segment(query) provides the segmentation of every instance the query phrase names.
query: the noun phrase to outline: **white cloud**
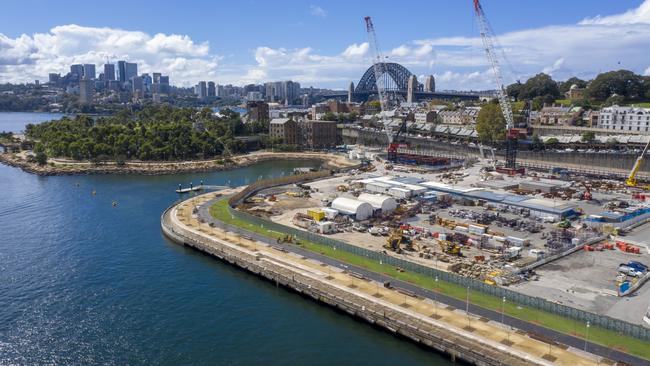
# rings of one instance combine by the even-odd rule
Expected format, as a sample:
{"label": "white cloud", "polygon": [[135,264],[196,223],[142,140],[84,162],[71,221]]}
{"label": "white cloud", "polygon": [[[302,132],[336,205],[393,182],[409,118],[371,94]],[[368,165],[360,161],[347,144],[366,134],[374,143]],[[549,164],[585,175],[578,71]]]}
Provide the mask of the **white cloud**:
{"label": "white cloud", "polygon": [[[325,54],[312,47],[285,48],[254,45],[247,61],[235,63],[212,53],[208,42],[196,42],[186,35],[166,34],[155,34],[111,28],[84,27],[76,25],[63,25],[46,32],[12,38],[0,33],[0,82],[22,82],[34,79],[42,79],[50,72],[66,72],[72,63],[88,63],[103,64],[107,57],[113,62],[122,59],[138,62],[140,72],[158,71],[169,74],[173,84],[191,85],[200,80],[213,80],[219,83],[240,84],[276,80],[293,79],[307,85],[345,88],[349,81],[358,81],[365,70],[371,65],[369,44],[365,42],[342,45],[339,52]],[[646,1],[637,8],[623,13],[587,19],[575,24],[549,26],[515,31],[496,35],[507,59],[501,61],[506,84],[523,79],[540,72],[550,73],[557,81],[573,76],[590,78],[602,71],[623,68],[650,75],[647,59],[647,51],[650,47],[650,0]],[[471,37],[451,36],[411,41],[385,49],[384,53],[391,61],[400,63],[419,76],[435,74],[439,89],[492,89],[494,85],[478,34]],[[328,15],[320,6],[312,5],[309,11],[316,16]]]}
{"label": "white cloud", "polygon": [[598,16],[594,18],[587,18],[580,22],[581,25],[591,25],[595,24],[600,25],[621,25],[643,23],[647,24],[650,23],[650,1],[644,1],[638,8],[629,10],[623,14],[608,16]]}
{"label": "white cloud", "polygon": [[310,14],[319,17],[323,17],[323,18],[327,16],[327,12],[321,7],[316,5],[310,5]]}
{"label": "white cloud", "polygon": [[650,76],[650,65],[644,72],[644,76]]}
{"label": "white cloud", "polygon": [[93,63],[99,66],[105,63],[107,58],[112,62],[123,59],[138,63],[139,72],[162,72],[170,75],[173,83],[189,85],[208,75],[216,75],[220,57],[210,54],[208,42],[196,43],[186,35],[166,34],[159,33],[152,36],[143,32],[109,28],[85,27],[74,24],[54,27],[48,33],[37,33],[31,36],[23,35],[13,39],[0,33],[0,82],[22,82],[26,80],[41,79],[51,72],[59,72],[66,73],[69,69],[69,65],[76,63]]}
{"label": "white cloud", "polygon": [[359,59],[367,56],[369,51],[369,46],[368,41],[360,44],[353,44],[347,47],[342,54],[342,56],[348,59]]}

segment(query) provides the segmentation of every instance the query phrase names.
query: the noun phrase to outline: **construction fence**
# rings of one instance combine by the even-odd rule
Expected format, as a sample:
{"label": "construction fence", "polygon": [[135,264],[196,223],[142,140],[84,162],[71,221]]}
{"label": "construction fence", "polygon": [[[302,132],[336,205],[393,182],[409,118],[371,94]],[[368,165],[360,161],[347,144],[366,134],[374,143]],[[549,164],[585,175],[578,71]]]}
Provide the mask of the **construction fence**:
{"label": "construction fence", "polygon": [[442,271],[398,258],[379,252],[373,251],[320,235],[280,224],[237,210],[233,208],[247,197],[263,189],[317,179],[331,175],[331,171],[320,171],[259,181],[253,183],[239,193],[230,197],[228,201],[230,213],[239,219],[258,225],[267,229],[292,235],[300,240],[309,241],[377,261],[379,263],[397,267],[435,279],[437,277],[441,280],[500,298],[504,298],[508,301],[524,306],[541,310],[580,322],[604,328],[625,335],[644,340],[650,341],[650,329],[624,321],[567,306],[562,304],[555,303],[542,298],[527,295],[501,287],[489,285],[481,281]]}
{"label": "construction fence", "polygon": [[521,305],[541,310],[584,323],[588,322],[592,325],[615,331],[621,334],[645,340],[650,341],[650,330],[640,326],[606,316],[593,313],[552,302],[538,297],[534,297],[504,288],[486,284],[480,281],[458,275],[454,273],[446,272],[391,256],[386,254],[351,245],[341,241],[276,223],[229,207],[232,215],[239,219],[259,225],[267,229],[292,235],[301,240],[313,242],[377,261],[382,264],[399,267],[405,270],[424,275],[433,279],[437,277],[441,280],[500,298],[504,298],[508,301]]}

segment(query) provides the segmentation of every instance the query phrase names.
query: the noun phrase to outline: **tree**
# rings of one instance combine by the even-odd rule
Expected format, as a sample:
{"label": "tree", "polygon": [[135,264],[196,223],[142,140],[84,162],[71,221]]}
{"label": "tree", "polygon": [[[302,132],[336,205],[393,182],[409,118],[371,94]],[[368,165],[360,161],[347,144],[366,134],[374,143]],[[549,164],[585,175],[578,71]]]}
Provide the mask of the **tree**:
{"label": "tree", "polygon": [[564,93],[568,92],[573,85],[575,85],[579,88],[586,88],[587,84],[587,82],[583,80],[576,77],[572,77],[563,82],[558,83],[558,86],[560,93],[564,94]]}
{"label": "tree", "polygon": [[506,123],[499,105],[493,102],[482,107],[477,117],[476,130],[479,140],[485,143],[492,143],[504,141],[506,133]]}
{"label": "tree", "polygon": [[516,99],[516,100],[520,100],[520,98],[521,90],[523,85],[520,81],[516,81],[518,82],[512,84],[507,87],[506,91],[508,95],[509,96]]}
{"label": "tree", "polygon": [[538,97],[542,97],[549,96],[554,99],[560,98],[560,94],[557,83],[548,75],[543,73],[540,73],[529,79],[522,85],[520,87],[518,99],[532,99]]}
{"label": "tree", "polygon": [[601,101],[605,101],[614,94],[622,96],[626,100],[638,100],[644,97],[645,93],[644,88],[643,81],[641,77],[628,70],[619,70],[599,74],[587,87],[587,94],[592,98]]}
{"label": "tree", "polygon": [[595,140],[595,133],[591,131],[587,131],[582,134],[582,142],[586,142],[587,143],[591,142]]}
{"label": "tree", "polygon": [[45,165],[47,162],[47,156],[45,152],[44,151],[40,151],[35,154],[35,160],[38,165]]}
{"label": "tree", "polygon": [[558,145],[559,144],[559,140],[558,139],[553,137],[554,138],[548,138],[550,139],[546,140],[545,145],[549,147],[554,147]]}

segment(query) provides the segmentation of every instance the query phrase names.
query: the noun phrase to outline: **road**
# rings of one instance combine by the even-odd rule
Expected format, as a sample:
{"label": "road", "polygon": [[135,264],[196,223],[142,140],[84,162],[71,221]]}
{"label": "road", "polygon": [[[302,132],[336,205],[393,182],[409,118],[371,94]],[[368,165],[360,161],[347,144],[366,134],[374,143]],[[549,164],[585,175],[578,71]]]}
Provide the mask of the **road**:
{"label": "road", "polygon": [[[264,243],[282,247],[286,250],[308,258],[316,260],[326,264],[362,274],[369,279],[380,282],[390,281],[392,285],[411,291],[424,298],[430,299],[458,309],[464,309],[468,308],[470,313],[501,323],[502,316],[501,312],[466,303],[466,301],[461,300],[428,290],[412,284],[333,259],[329,257],[290,244],[278,243],[273,239],[250,231],[226,224],[213,218],[209,212],[209,207],[222,198],[214,198],[198,208],[198,216],[207,223],[211,223],[218,227],[247,236]],[[626,353],[589,342],[585,342],[585,339],[573,336],[515,318],[507,315],[503,315],[504,324],[535,336],[579,349],[585,349],[589,352],[609,359],[632,365],[650,365],[650,361]]]}

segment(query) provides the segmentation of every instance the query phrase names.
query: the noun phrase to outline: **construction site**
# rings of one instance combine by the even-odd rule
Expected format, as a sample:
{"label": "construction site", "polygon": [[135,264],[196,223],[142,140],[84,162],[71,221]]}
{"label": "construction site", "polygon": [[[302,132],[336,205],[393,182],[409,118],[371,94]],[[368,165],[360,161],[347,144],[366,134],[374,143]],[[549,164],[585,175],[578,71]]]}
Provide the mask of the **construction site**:
{"label": "construction site", "polygon": [[[348,244],[484,282],[494,286],[507,286],[521,293],[635,324],[649,326],[650,290],[642,285],[647,281],[650,262],[650,195],[636,177],[648,148],[648,143],[624,181],[607,176],[588,175],[560,166],[547,169],[526,169],[517,163],[517,143],[521,130],[514,125],[510,101],[504,88],[492,46],[491,33],[479,3],[474,3],[488,59],[492,62],[500,107],[506,122],[503,162],[496,161],[493,147],[481,147],[481,156],[453,157],[437,152],[412,149],[402,138],[406,122],[395,131],[386,126],[385,131],[389,143],[385,151],[354,145],[348,155],[365,163],[361,168],[307,183],[295,184],[261,190],[241,203],[238,209],[289,227],[325,236]],[[378,97],[383,111],[389,109],[394,100],[383,85],[384,65],[372,21],[366,18],[369,41],[374,53]],[[288,234],[283,240],[290,242],[294,239]]]}

